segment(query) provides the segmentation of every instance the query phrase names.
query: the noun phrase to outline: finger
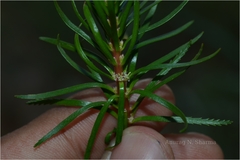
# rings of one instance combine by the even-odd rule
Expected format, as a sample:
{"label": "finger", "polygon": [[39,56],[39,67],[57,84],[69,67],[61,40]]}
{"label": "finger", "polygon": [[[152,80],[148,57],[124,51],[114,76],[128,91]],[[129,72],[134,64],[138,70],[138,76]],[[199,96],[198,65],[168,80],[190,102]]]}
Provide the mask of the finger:
{"label": "finger", "polygon": [[[21,128],[14,132],[3,137],[2,140],[2,156],[10,158],[76,158],[83,158],[86,147],[87,142],[93,125],[99,111],[92,109],[83,114],[76,119],[62,131],[43,144],[39,147],[35,149],[32,147],[35,143],[64,119],[72,113],[77,110],[77,108],[71,107],[59,107],[50,110],[22,128]],[[99,132],[96,138],[95,144],[93,148],[92,158],[100,158],[106,146],[104,142],[104,139],[107,133],[111,131],[116,125],[116,119],[106,113]],[[74,97],[77,99],[81,99],[89,101],[102,101],[106,99],[100,89],[89,89],[78,93]],[[144,87],[150,80],[143,80],[138,83],[136,87]],[[162,94],[164,97],[164,92],[168,92],[168,90],[162,90],[162,88],[157,91],[157,94]],[[159,108],[157,108],[152,106],[156,106],[152,103],[148,108],[156,109],[160,112]],[[147,106],[146,102],[143,106]]]}
{"label": "finger", "polygon": [[223,153],[221,149],[218,144],[214,140],[207,136],[202,134],[196,133],[186,133],[184,134],[172,134],[164,135],[167,139],[166,143],[170,145],[173,151],[175,158],[180,159],[223,159]]}
{"label": "finger", "polygon": [[[137,117],[149,115],[166,116],[170,116],[173,114],[170,110],[163,106],[148,98],[145,98],[140,105],[138,110],[136,113],[135,117]],[[173,104],[175,103],[175,100],[174,95],[172,91],[167,85],[163,85],[161,88],[157,89],[154,93],[159,96]],[[137,125],[150,127],[158,131],[162,130],[162,129],[166,124],[167,123],[159,122],[139,122],[135,124]],[[134,89],[144,89],[151,81],[151,79],[145,79],[140,81],[135,85]],[[130,99],[130,104],[133,105],[138,98],[139,96],[138,94],[134,94]]]}
{"label": "finger", "polygon": [[122,142],[111,151],[106,151],[103,155],[102,159],[172,159],[174,158],[173,153],[169,144],[166,143],[166,139],[160,134],[156,131],[148,127],[138,126],[131,126],[133,127],[126,128],[123,133],[123,135]]}
{"label": "finger", "polygon": [[[83,158],[89,136],[91,132],[91,129],[94,123],[98,113],[98,111],[93,109],[88,111],[80,116],[71,123],[59,133],[41,145],[37,148],[33,147],[35,143],[64,119],[72,113],[77,110],[77,108],[71,107],[59,107],[51,109],[25,126],[3,137],[2,138],[2,158],[22,158],[26,159],[39,158],[37,159],[46,158]],[[101,133],[97,135],[96,142],[97,145],[94,146],[93,158],[101,157],[102,153],[103,153],[105,148],[104,139],[106,134],[114,128],[116,124],[116,120],[110,115],[106,115],[104,118],[103,123],[101,127]],[[79,98],[90,101],[100,101],[104,100],[102,93],[99,89],[89,89],[82,92],[77,95]]]}

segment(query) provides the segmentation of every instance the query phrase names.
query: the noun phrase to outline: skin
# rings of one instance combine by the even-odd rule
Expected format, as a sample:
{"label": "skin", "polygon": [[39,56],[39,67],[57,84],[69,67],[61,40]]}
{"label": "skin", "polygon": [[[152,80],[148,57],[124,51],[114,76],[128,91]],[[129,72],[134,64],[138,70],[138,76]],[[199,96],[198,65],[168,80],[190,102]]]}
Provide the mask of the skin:
{"label": "skin", "polygon": [[[163,158],[172,159],[174,158],[179,159],[208,159],[212,158],[217,159],[223,158],[223,154],[221,149],[217,143],[209,137],[205,135],[197,133],[170,134],[164,135],[159,133],[164,127],[166,123],[144,122],[128,127],[124,131],[121,143],[111,151],[105,151],[106,146],[104,142],[105,135],[116,126],[116,120],[109,115],[106,115],[100,129],[92,151],[91,158],[116,159],[114,158],[122,159],[126,158],[143,159]],[[92,109],[80,116],[62,131],[43,144],[36,148],[32,146],[44,135],[65,118],[77,109],[73,107],[58,107],[49,110],[28,124],[2,137],[1,142],[2,151],[1,156],[2,159],[22,159],[39,159],[46,158],[50,159],[55,158],[71,159],[76,158],[83,158],[85,150],[90,133],[98,112],[97,110]],[[150,115],[163,115],[168,116],[173,114],[169,110],[146,98],[141,105],[139,110],[135,116]],[[94,101],[105,100],[104,96],[100,89],[89,89],[72,96],[77,99],[82,99],[90,101]],[[158,95],[173,103],[174,103],[174,96],[171,90],[168,86],[163,86],[155,92]],[[144,88],[150,80],[148,79],[144,79],[146,80],[139,81],[135,87],[139,89]],[[130,104],[134,103],[138,95],[133,95],[130,100]],[[114,140],[111,140],[110,145],[114,145]]]}

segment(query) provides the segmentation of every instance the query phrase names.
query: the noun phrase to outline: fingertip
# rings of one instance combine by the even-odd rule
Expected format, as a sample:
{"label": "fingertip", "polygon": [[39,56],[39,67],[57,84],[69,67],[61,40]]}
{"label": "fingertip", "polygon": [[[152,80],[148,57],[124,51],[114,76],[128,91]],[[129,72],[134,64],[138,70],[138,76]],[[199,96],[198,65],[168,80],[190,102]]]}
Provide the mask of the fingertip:
{"label": "fingertip", "polygon": [[166,139],[160,134],[154,130],[150,128],[141,126],[134,126],[128,128],[124,130],[123,134],[122,141],[118,146],[116,146],[112,152],[106,151],[103,158],[120,159],[126,159],[124,158],[131,159],[157,159],[166,158],[170,159],[174,158],[173,153],[169,145],[165,143]]}
{"label": "fingertip", "polygon": [[178,134],[171,134],[163,135],[167,138],[167,143],[171,146],[174,153],[175,158],[183,159],[187,158],[194,159],[192,158],[203,159],[223,159],[224,157],[222,150],[215,140],[203,134],[192,132],[188,132],[190,133]]}

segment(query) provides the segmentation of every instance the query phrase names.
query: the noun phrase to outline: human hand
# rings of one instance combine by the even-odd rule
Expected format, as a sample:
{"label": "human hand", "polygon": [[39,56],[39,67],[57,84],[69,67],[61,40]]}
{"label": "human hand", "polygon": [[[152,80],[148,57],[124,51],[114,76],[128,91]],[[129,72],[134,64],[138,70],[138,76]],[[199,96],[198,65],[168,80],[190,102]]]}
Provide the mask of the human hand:
{"label": "human hand", "polygon": [[[139,159],[160,159],[162,158],[171,159],[175,158],[180,159],[186,159],[223,158],[223,154],[220,147],[210,138],[204,135],[196,133],[170,134],[162,135],[156,131],[161,131],[165,125],[165,123],[153,122],[141,122],[136,125],[129,127],[124,130],[122,141],[119,145],[115,147],[113,151],[105,151],[106,146],[104,142],[105,135],[116,126],[116,119],[110,115],[106,115],[100,130],[97,136],[92,152],[91,157],[97,159],[101,158],[105,159],[109,158],[128,159],[132,158]],[[24,159],[59,158],[69,159],[78,158],[83,158],[89,136],[91,132],[91,129],[97,116],[98,111],[93,109],[88,111],[80,116],[55,136],[37,148],[33,148],[33,145],[43,136],[65,118],[77,109],[73,107],[57,107],[48,111],[31,122],[19,129],[2,137],[1,142],[2,151],[1,158],[19,159],[24,158]],[[170,116],[172,113],[167,109],[151,100],[145,99],[141,105],[139,110],[136,114],[136,116],[149,115],[161,115]],[[75,95],[74,98],[94,101],[105,100],[104,96],[100,89],[89,89]],[[172,92],[169,87],[163,86],[155,92],[158,95],[173,103],[174,103],[174,97]],[[139,89],[145,87],[150,80],[141,80],[135,87]],[[133,95],[129,102],[132,103],[137,99],[136,95]]]}

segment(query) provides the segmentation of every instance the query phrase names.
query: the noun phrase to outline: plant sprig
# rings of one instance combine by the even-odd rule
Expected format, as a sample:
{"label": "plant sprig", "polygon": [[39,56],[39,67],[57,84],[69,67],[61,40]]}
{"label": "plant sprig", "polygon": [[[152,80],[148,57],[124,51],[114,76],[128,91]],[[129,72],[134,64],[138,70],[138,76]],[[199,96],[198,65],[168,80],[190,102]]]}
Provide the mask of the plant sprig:
{"label": "plant sprig", "polygon": [[[226,120],[220,120],[186,117],[184,113],[176,106],[158,95],[154,94],[154,91],[183,74],[189,67],[206,61],[214,57],[219,53],[220,49],[207,56],[200,58],[203,48],[203,44],[193,59],[188,62],[181,62],[182,57],[184,57],[190,47],[200,39],[203,34],[203,32],[186,42],[182,45],[149,64],[140,68],[136,68],[139,52],[142,47],[146,47],[150,44],[158,42],[172,37],[181,33],[193,24],[193,20],[176,29],[167,33],[142,41],[141,38],[148,32],[160,27],[177,15],[189,1],[185,0],[171,12],[163,18],[152,24],[151,21],[161,0],[153,2],[145,3],[148,1],[94,1],[86,0],[83,5],[83,15],[79,14],[78,7],[73,0],[71,1],[74,12],[79,20],[79,24],[74,24],[67,16],[56,1],[54,1],[55,8],[63,21],[74,33],[74,44],[61,40],[59,34],[57,38],[41,37],[39,38],[48,43],[55,45],[65,60],[75,69],[80,73],[90,78],[93,82],[86,83],[44,93],[23,95],[16,95],[17,98],[30,100],[26,103],[35,105],[40,104],[44,105],[47,104],[53,105],[76,106],[80,108],[70,115],[44,136],[33,146],[36,147],[47,141],[83,113],[88,110],[94,108],[99,110],[99,113],[92,129],[85,153],[84,158],[90,158],[96,135],[102,122],[104,115],[108,113],[118,120],[115,128],[106,135],[105,141],[107,145],[111,139],[112,134],[116,135],[115,142],[115,146],[121,143],[123,130],[132,124],[142,121],[150,121],[167,122],[184,123],[185,127],[180,132],[184,132],[189,124],[209,125],[216,126],[227,125],[232,123],[232,121]],[[144,98],[149,98],[170,110],[176,115],[172,116],[155,116],[151,115],[139,117],[134,117],[140,104]],[[100,88],[106,96],[106,101],[90,102],[81,100],[58,98],[60,96],[84,90],[90,88]],[[135,84],[147,73],[153,70],[157,70],[158,72],[149,84],[142,90],[134,89]],[[78,64],[67,55],[69,51],[78,54],[85,64]],[[82,46],[79,38],[83,39],[99,52],[93,52]],[[128,102],[132,94],[139,94],[139,97],[134,104],[130,107]],[[117,88],[113,88],[103,82],[103,77],[115,82]],[[179,68],[178,71],[169,75],[169,71],[175,68]],[[126,39],[126,33],[128,29],[131,31]],[[104,70],[100,69],[97,65],[102,66]]]}

